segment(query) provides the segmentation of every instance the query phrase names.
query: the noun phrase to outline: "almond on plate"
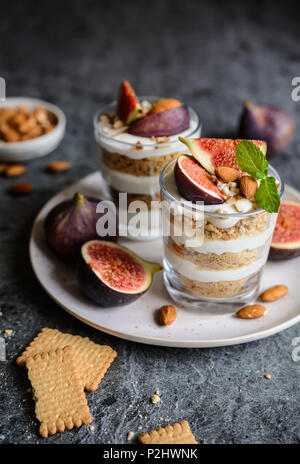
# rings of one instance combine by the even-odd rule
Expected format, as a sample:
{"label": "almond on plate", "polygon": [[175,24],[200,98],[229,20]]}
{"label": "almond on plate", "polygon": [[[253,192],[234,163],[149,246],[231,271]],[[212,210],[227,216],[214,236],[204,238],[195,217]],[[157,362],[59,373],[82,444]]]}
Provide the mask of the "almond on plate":
{"label": "almond on plate", "polygon": [[285,296],[288,292],[288,287],[284,285],[276,285],[271,287],[265,291],[260,295],[260,300],[264,302],[270,302],[275,301]]}
{"label": "almond on plate", "polygon": [[254,305],[249,305],[244,307],[238,311],[235,315],[239,318],[246,319],[254,319],[259,318],[263,316],[267,310],[263,305],[257,304],[252,304]]}
{"label": "almond on plate", "polygon": [[158,312],[158,320],[159,324],[163,326],[170,325],[175,321],[177,314],[175,307],[171,305],[165,305],[160,308]]}

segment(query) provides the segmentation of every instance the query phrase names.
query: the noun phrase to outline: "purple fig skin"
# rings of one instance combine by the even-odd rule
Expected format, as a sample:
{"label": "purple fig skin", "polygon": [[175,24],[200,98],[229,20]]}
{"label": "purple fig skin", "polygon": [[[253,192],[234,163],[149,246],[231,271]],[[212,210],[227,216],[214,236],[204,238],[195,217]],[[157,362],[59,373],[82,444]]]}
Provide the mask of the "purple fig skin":
{"label": "purple fig skin", "polygon": [[133,302],[143,295],[148,289],[147,289],[140,293],[131,294],[127,293],[122,293],[115,290],[107,286],[104,282],[99,279],[82,257],[80,257],[77,269],[77,278],[80,285],[87,297],[102,307],[108,307],[121,306],[129,304]]}
{"label": "purple fig skin", "polygon": [[267,157],[270,158],[280,153],[292,139],[295,132],[295,124],[293,119],[289,114],[282,110],[268,105],[255,105],[250,102],[246,102],[244,110],[241,117],[240,128],[240,137],[248,139],[260,139],[267,142]]}
{"label": "purple fig skin", "polygon": [[271,246],[269,255],[268,259],[271,261],[283,261],[292,259],[296,258],[300,256],[300,249],[299,247],[292,249],[282,249],[278,248],[278,244],[276,248]]}
{"label": "purple fig skin", "polygon": [[[48,214],[45,220],[44,228],[47,242],[53,251],[62,257],[71,258],[76,258],[82,244],[89,240],[100,238],[99,237],[96,230],[96,225],[98,220],[102,215],[96,212],[96,207],[100,200],[93,198],[85,198],[83,195],[76,193],[72,199],[64,201],[55,206]],[[118,241],[118,234],[114,237],[101,237],[102,240]]]}
{"label": "purple fig skin", "polygon": [[187,106],[180,106],[147,116],[136,121],[129,127],[128,132],[135,136],[148,137],[171,136],[180,133],[189,128],[190,121],[189,112]]}
{"label": "purple fig skin", "polygon": [[195,202],[198,201],[202,201],[206,204],[220,204],[224,203],[224,199],[219,199],[216,197],[201,189],[200,184],[197,188],[187,177],[180,167],[178,161],[175,166],[174,173],[176,186],[181,196],[189,201]]}

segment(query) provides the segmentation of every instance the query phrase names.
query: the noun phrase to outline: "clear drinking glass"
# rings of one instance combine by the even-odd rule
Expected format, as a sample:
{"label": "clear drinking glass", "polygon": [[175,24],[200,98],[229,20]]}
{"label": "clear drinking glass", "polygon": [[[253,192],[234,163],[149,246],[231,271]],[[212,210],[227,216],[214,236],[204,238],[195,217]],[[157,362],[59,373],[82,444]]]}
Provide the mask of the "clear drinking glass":
{"label": "clear drinking glass", "polygon": [[[204,308],[203,303],[246,303],[255,297],[259,289],[259,285],[264,266],[267,260],[273,232],[277,218],[277,214],[267,212],[261,209],[242,213],[221,214],[205,211],[205,208],[196,205],[181,198],[176,189],[173,173],[176,161],[174,160],[167,164],[161,173],[160,180],[162,207],[162,220],[164,235],[164,256],[163,260],[165,285],[171,297],[179,304],[187,305],[191,308]],[[268,171],[280,184],[280,196],[282,196],[284,187],[280,177],[271,166]]]}
{"label": "clear drinking glass", "polygon": [[[114,135],[108,135],[101,126],[100,114],[113,114],[116,109],[116,101],[98,111],[94,118],[94,131],[99,150],[99,156],[100,168],[106,188],[108,199],[114,200],[118,207],[129,209],[131,203],[138,201],[146,203],[148,209],[157,208],[156,212],[159,218],[159,205],[153,205],[152,201],[159,202],[160,198],[159,176],[162,169],[169,161],[176,158],[180,154],[186,151],[184,146],[178,139],[178,135],[186,137],[200,137],[201,127],[198,115],[192,108],[188,107],[190,118],[190,127],[180,134],[167,137],[139,137],[124,132],[124,128],[116,131]],[[126,204],[119,205],[120,193],[126,193]],[[158,97],[140,97],[140,101],[145,100],[151,102],[161,99]],[[152,222],[159,223],[159,219]],[[158,229],[156,235],[160,235]],[[146,236],[148,231],[144,231]]]}

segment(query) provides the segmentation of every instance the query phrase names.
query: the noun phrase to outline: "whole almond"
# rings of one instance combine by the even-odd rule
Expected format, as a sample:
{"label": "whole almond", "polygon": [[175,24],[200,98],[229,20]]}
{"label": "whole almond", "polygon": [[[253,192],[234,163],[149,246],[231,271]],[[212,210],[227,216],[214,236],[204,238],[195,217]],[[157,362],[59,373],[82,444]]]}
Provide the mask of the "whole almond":
{"label": "whole almond", "polygon": [[244,319],[254,319],[259,318],[263,316],[267,310],[263,305],[258,304],[254,304],[252,305],[246,306],[238,311],[236,314],[236,317]]}
{"label": "whole almond", "polygon": [[58,160],[60,161],[55,161],[51,162],[47,165],[47,169],[53,172],[62,172],[68,170],[70,167],[70,163],[65,161],[62,161]]}
{"label": "whole almond", "polygon": [[5,174],[10,177],[14,177],[18,176],[22,174],[26,171],[27,167],[23,165],[19,165],[15,165],[6,166],[8,167],[5,169]]}
{"label": "whole almond", "polygon": [[177,314],[175,307],[171,305],[165,305],[160,308],[158,312],[158,320],[159,324],[164,326],[169,325],[170,325],[175,321]]}
{"label": "whole almond", "polygon": [[7,165],[5,163],[0,163],[0,174],[4,173],[5,171],[6,173]]}
{"label": "whole almond", "polygon": [[265,291],[260,295],[260,300],[264,302],[270,302],[275,301],[283,297],[288,293],[288,289],[287,286],[283,285],[277,285],[272,287],[271,287]]}
{"label": "whole almond", "polygon": [[9,188],[8,192],[14,195],[21,195],[30,193],[33,189],[33,187],[32,183],[28,182],[22,182],[14,184]]}
{"label": "whole almond", "polygon": [[241,194],[245,197],[249,199],[254,197],[257,191],[258,187],[257,181],[252,177],[250,176],[242,176],[239,180],[239,185]]}
{"label": "whole almond", "polygon": [[218,179],[224,182],[233,182],[238,179],[240,178],[241,174],[239,171],[233,168],[224,166],[220,166],[215,169],[215,174]]}

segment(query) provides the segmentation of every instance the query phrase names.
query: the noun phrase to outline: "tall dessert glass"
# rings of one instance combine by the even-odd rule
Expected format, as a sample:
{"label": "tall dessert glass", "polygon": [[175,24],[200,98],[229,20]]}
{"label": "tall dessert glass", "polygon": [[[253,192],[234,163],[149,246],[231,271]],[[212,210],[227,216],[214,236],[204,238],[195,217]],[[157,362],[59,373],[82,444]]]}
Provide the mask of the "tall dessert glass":
{"label": "tall dessert glass", "polygon": [[[178,140],[178,136],[191,137],[200,137],[201,127],[198,115],[192,108],[188,107],[190,119],[189,128],[181,133],[166,137],[142,137],[130,134],[123,128],[115,130],[113,134],[108,134],[105,130],[105,125],[101,121],[101,114],[113,114],[116,108],[116,101],[99,110],[94,118],[94,131],[99,150],[100,169],[103,176],[109,198],[115,201],[118,206],[130,209],[130,205],[136,201],[143,201],[147,206],[148,212],[152,207],[157,208],[155,214],[159,215],[159,204],[153,205],[153,201],[159,202],[160,197],[159,176],[162,169],[167,163],[186,151],[185,146]],[[143,232],[144,237],[159,235],[159,228],[155,231],[151,230],[151,223],[149,218],[149,228]],[[126,204],[119,205],[120,193],[126,193]],[[157,101],[161,97],[142,97],[139,99],[151,102]],[[158,225],[158,217],[151,221]]]}
{"label": "tall dessert glass", "polygon": [[[204,308],[206,303],[244,303],[255,297],[258,291],[261,277],[268,256],[273,232],[277,218],[277,214],[258,209],[242,213],[218,214],[209,206],[196,205],[181,198],[177,190],[174,178],[174,169],[176,161],[171,161],[163,170],[160,177],[160,181],[162,204],[162,218],[164,234],[164,278],[166,287],[170,295],[177,303],[196,308]],[[280,196],[282,196],[284,187],[280,177],[273,168],[269,166],[269,174],[273,176],[279,184]]]}

